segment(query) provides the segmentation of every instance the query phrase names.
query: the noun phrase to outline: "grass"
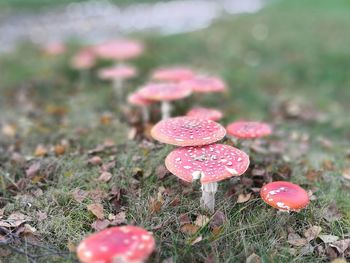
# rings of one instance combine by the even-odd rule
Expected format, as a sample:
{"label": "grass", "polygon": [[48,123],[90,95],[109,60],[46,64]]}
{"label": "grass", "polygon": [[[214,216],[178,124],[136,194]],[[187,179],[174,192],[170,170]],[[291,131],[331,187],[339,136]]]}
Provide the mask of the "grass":
{"label": "grass", "polygon": [[[346,114],[350,109],[350,78],[348,71],[350,64],[350,22],[348,1],[285,1],[272,4],[258,14],[224,18],[209,28],[199,32],[162,37],[147,34],[142,36],[147,46],[147,53],[135,62],[142,73],[139,78],[128,83],[128,88],[132,90],[144,82],[148,74],[154,67],[171,64],[185,64],[224,77],[230,88],[229,94],[201,97],[195,102],[193,97],[176,105],[176,114],[182,114],[194,102],[221,108],[225,113],[224,124],[240,118],[267,120],[275,125],[276,135],[266,141],[284,145],[285,151],[281,154],[252,153],[255,167],[262,169],[275,180],[286,176],[286,169],[291,169],[291,175],[286,179],[302,185],[306,189],[319,189],[315,193],[316,199],[306,209],[296,214],[280,214],[263,203],[256,193],[247,203],[237,204],[235,199],[239,193],[249,191],[251,186],[241,188],[230,198],[225,197],[225,192],[233,187],[228,181],[220,183],[217,198],[217,210],[224,213],[226,220],[217,233],[206,225],[192,236],[181,232],[180,215],[185,213],[193,219],[199,214],[206,214],[198,207],[199,185],[194,184],[191,192],[172,175],[158,180],[156,170],[172,147],[161,145],[150,146],[126,139],[129,127],[115,102],[109,85],[93,78],[82,94],[77,91],[78,75],[67,67],[67,58],[56,59],[43,56],[35,47],[25,44],[15,53],[1,56],[0,97],[1,122],[16,124],[17,137],[0,136],[0,167],[3,183],[0,201],[6,216],[18,210],[34,219],[29,223],[36,228],[40,241],[66,253],[70,244],[77,244],[87,234],[92,232],[91,224],[95,219],[85,206],[95,201],[91,196],[78,204],[71,195],[76,188],[88,191],[99,189],[108,194],[114,186],[126,190],[120,203],[129,221],[153,230],[158,248],[150,260],[156,262],[172,257],[175,262],[203,262],[209,258],[222,262],[242,262],[254,252],[265,262],[328,262],[328,253],[306,252],[300,248],[293,248],[287,241],[288,230],[292,229],[301,235],[312,225],[322,226],[322,234],[338,235],[343,240],[350,232],[350,198],[349,183],[340,175],[350,162],[348,155],[350,120]],[[106,162],[112,158],[116,160],[113,177],[108,183],[96,181],[99,175],[99,168],[87,165],[88,151],[103,143],[106,138],[115,141],[116,147],[98,154]],[[32,159],[36,145],[54,146],[62,140],[69,141],[70,150],[64,155]],[[24,187],[12,193],[4,187],[25,178],[25,168],[36,160],[41,162],[41,177],[27,181]],[[161,209],[151,214],[149,200],[156,197],[160,186],[170,190]],[[331,223],[323,218],[332,200],[341,212],[342,218]],[[24,165],[15,165],[10,160],[12,151],[19,151],[30,160]],[[106,198],[102,198],[106,216],[121,210]],[[72,262],[76,256],[71,252],[66,259],[58,256],[43,259],[39,262]],[[106,111],[114,113],[110,125],[101,125],[100,116]],[[24,256],[13,252],[6,260],[10,262],[24,262]],[[47,213],[48,219],[39,222],[36,215],[38,211]],[[172,207],[169,203],[177,196],[181,197],[181,204]],[[302,109],[293,118],[290,114],[290,106]],[[319,171],[320,177],[308,177],[308,171]],[[18,95],[20,91],[28,93],[27,100],[21,100]],[[323,246],[319,239],[310,242],[315,248]],[[251,171],[244,176],[258,184]],[[200,235],[203,240],[194,245],[190,243]],[[135,176],[135,169],[143,170],[143,176]],[[86,129],[85,133],[77,132],[77,128]],[[326,139],[333,143],[328,148]]]}

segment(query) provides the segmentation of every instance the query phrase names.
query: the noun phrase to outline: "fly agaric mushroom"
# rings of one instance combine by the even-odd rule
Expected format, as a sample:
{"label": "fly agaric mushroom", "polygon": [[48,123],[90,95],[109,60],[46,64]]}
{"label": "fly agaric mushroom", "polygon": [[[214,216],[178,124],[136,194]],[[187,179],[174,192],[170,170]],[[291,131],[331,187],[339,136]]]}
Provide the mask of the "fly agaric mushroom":
{"label": "fly agaric mushroom", "polygon": [[307,193],[304,189],[297,185],[289,182],[283,181],[275,181],[277,182],[272,182],[265,185],[261,190],[260,195],[264,202],[275,208],[279,209],[281,211],[295,211],[297,212],[307,206],[309,202],[309,198]]}
{"label": "fly agaric mushroom", "polygon": [[110,40],[112,41],[105,42],[98,45],[94,48],[96,55],[104,59],[109,59],[121,62],[122,61],[128,60],[139,56],[143,51],[143,45],[139,42],[132,40]]}
{"label": "fly agaric mushroom", "polygon": [[142,112],[142,116],[143,122],[144,124],[149,122],[150,117],[149,114],[148,106],[152,104],[153,102],[153,101],[146,99],[139,94],[138,92],[134,92],[128,96],[128,102],[133,105],[141,107]]}
{"label": "fly agaric mushroom", "polygon": [[245,153],[236,148],[227,145],[219,144],[211,144],[207,145],[194,147],[183,147],[175,149],[166,157],[165,164],[169,171],[181,179],[187,182],[191,182],[194,180],[200,179],[202,186],[202,194],[201,203],[202,207],[212,212],[214,211],[215,203],[215,195],[218,185],[216,183],[230,177],[242,175],[246,171],[249,166],[249,156]]}
{"label": "fly agaric mushroom", "polygon": [[142,228],[134,226],[122,226],[118,227],[112,227],[91,235],[82,241],[77,248],[77,255],[80,261],[84,263],[111,263],[115,262],[126,263],[142,263],[148,258],[155,248],[155,241],[151,233]]}
{"label": "fly agaric mushroom", "polygon": [[220,78],[216,77],[212,77],[201,75],[199,75],[195,77],[181,82],[181,86],[182,85],[191,89],[195,93],[204,93],[221,92],[225,92],[226,90],[226,86],[225,84]]}
{"label": "fly agaric mushroom", "polygon": [[261,122],[242,121],[238,121],[232,123],[228,125],[226,129],[228,134],[237,138],[242,139],[252,139],[270,135],[272,133],[272,129],[271,128],[268,124]]}
{"label": "fly agaric mushroom", "polygon": [[184,67],[170,67],[166,68],[160,68],[154,71],[151,77],[152,80],[167,82],[177,82],[186,80],[190,79],[194,77],[194,74],[192,70],[188,68]]}
{"label": "fly agaric mushroom", "polygon": [[210,144],[216,142],[220,140],[224,137],[226,133],[224,127],[214,121],[184,116],[185,117],[178,117],[166,119],[159,122],[152,128],[151,132],[151,136],[155,139],[161,142],[174,145],[181,146],[194,146]]}
{"label": "fly agaric mushroom", "polygon": [[161,101],[161,109],[162,119],[166,119],[170,117],[170,113],[171,109],[170,101],[181,99],[188,96],[193,92],[187,88],[174,83],[152,83],[143,87],[139,90],[139,94],[143,97],[150,100],[157,101]]}
{"label": "fly agaric mushroom", "polygon": [[88,70],[94,66],[96,61],[95,56],[95,55],[90,48],[85,48],[77,53],[72,59],[71,64],[72,68],[73,68],[80,71],[80,80],[83,85],[86,81]]}
{"label": "fly agaric mushroom", "polygon": [[122,91],[123,85],[123,80],[130,78],[135,77],[137,73],[137,70],[133,67],[125,65],[121,65],[112,67],[106,68],[104,68],[98,71],[98,75],[100,79],[107,80],[113,80],[113,87],[115,92],[117,96],[120,100],[123,98],[123,89]]}
{"label": "fly agaric mushroom", "polygon": [[223,116],[222,112],[216,109],[200,107],[197,107],[193,108],[189,111],[186,114],[186,116],[199,118],[213,120],[213,121],[217,121],[221,119]]}
{"label": "fly agaric mushroom", "polygon": [[66,52],[66,47],[64,43],[58,42],[54,42],[47,44],[44,48],[44,53],[51,56],[55,56],[60,55]]}

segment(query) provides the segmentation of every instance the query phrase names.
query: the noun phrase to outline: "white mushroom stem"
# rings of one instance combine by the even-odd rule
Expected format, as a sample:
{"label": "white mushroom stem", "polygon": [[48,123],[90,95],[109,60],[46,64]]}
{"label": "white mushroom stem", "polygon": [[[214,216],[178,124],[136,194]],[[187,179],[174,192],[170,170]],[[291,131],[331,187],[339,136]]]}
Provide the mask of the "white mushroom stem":
{"label": "white mushroom stem", "polygon": [[149,111],[147,106],[143,106],[141,107],[142,115],[142,120],[144,124],[148,123],[150,119],[150,116]]}
{"label": "white mushroom stem", "polygon": [[115,78],[113,81],[113,87],[115,94],[116,95],[118,100],[121,101],[122,101],[123,97],[123,89],[122,91],[123,80],[120,78]]}
{"label": "white mushroom stem", "polygon": [[171,106],[170,102],[168,101],[162,101],[161,106],[161,108],[162,120],[170,118]]}
{"label": "white mushroom stem", "polygon": [[201,186],[202,192],[201,205],[203,208],[208,210],[213,213],[214,212],[215,204],[215,193],[217,192],[218,184],[215,182],[212,183],[202,184],[202,188]]}
{"label": "white mushroom stem", "polygon": [[79,83],[78,87],[80,90],[86,86],[88,82],[89,76],[89,71],[84,69],[82,69],[81,71],[80,69],[79,76]]}

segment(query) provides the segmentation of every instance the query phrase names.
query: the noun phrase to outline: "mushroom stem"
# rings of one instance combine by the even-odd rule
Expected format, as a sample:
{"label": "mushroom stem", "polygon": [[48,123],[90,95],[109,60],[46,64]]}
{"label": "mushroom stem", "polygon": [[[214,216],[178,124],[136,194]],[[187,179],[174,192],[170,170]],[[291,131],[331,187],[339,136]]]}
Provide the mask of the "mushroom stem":
{"label": "mushroom stem", "polygon": [[118,100],[121,101],[122,101],[123,96],[123,92],[122,87],[123,82],[121,78],[115,78],[113,81],[113,86],[115,94],[116,95]]}
{"label": "mushroom stem", "polygon": [[148,123],[150,119],[150,116],[149,111],[147,106],[143,106],[141,107],[142,115],[142,120],[144,124]]}
{"label": "mushroom stem", "polygon": [[89,74],[88,70],[86,70],[82,69],[81,71],[80,69],[79,76],[79,80],[78,89],[81,90],[86,86],[88,82]]}
{"label": "mushroom stem", "polygon": [[218,184],[215,182],[212,183],[202,184],[202,188],[201,186],[202,192],[201,205],[203,208],[208,210],[213,213],[214,212],[215,204],[215,193],[217,192]]}
{"label": "mushroom stem", "polygon": [[162,101],[161,106],[161,108],[162,120],[170,118],[171,105],[169,101]]}

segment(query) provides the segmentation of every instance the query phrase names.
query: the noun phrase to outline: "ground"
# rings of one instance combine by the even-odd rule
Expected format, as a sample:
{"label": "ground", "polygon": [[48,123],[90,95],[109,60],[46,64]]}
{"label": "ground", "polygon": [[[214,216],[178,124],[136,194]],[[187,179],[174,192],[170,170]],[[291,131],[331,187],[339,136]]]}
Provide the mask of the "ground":
{"label": "ground", "polygon": [[[209,28],[199,32],[162,37],[146,34],[136,36],[145,42],[147,50],[144,56],[134,62],[140,70],[140,76],[126,84],[131,91],[147,80],[148,74],[155,66],[181,64],[222,76],[230,88],[228,94],[192,97],[176,104],[175,114],[179,115],[195,104],[217,107],[224,111],[223,125],[238,119],[265,120],[274,126],[274,135],[263,140],[263,147],[255,147],[251,152],[252,164],[247,173],[239,180],[220,182],[215,215],[210,215],[199,208],[200,185],[185,185],[164,170],[163,160],[172,148],[146,139],[129,139],[138,114],[116,102],[109,83],[102,83],[93,75],[87,85],[79,89],[79,74],[68,67],[67,56],[59,58],[45,56],[35,47],[25,43],[14,53],[0,56],[0,105],[2,130],[0,134],[1,214],[0,228],[3,242],[6,228],[17,231],[21,239],[9,244],[1,245],[0,254],[4,262],[23,262],[27,259],[42,262],[71,262],[75,260],[74,248],[84,236],[102,227],[109,220],[112,224],[131,223],[142,226],[153,232],[157,242],[157,249],[149,261],[158,262],[167,259],[176,262],[245,262],[247,258],[264,262],[326,262],[337,257],[350,256],[349,247],[345,252],[339,248],[340,244],[325,240],[335,236],[346,246],[350,231],[350,119],[347,113],[350,109],[350,49],[350,3],[344,0],[318,1],[275,2],[257,14],[223,18]],[[311,201],[308,207],[298,213],[281,213],[263,203],[258,194],[258,188],[272,179],[298,183],[310,193]],[[5,219],[17,212],[18,225],[11,227],[5,225]],[[114,174],[111,178],[99,178],[103,170]],[[103,212],[93,208],[92,204],[103,205]],[[99,165],[94,155],[100,157],[104,165]],[[71,53],[78,46],[74,42]],[[49,253],[48,257],[35,257]]]}

